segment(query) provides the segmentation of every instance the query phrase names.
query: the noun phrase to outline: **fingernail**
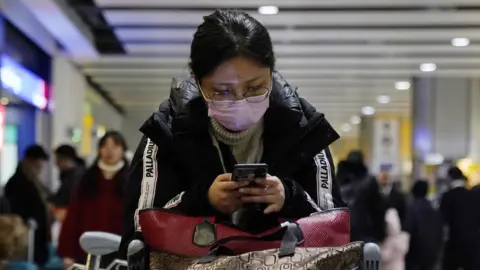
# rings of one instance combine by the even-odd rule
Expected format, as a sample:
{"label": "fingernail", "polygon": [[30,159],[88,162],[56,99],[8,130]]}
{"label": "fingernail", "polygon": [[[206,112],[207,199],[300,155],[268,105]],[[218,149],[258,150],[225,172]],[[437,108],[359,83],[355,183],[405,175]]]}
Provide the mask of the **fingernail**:
{"label": "fingernail", "polygon": [[244,191],[245,193],[245,189],[244,188],[240,188],[239,191],[243,193]]}

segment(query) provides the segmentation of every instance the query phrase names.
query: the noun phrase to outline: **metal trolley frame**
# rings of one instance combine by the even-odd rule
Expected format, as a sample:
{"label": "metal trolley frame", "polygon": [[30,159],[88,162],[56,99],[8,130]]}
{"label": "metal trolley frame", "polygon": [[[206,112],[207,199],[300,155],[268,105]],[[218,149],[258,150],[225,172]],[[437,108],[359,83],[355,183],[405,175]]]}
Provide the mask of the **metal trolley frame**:
{"label": "metal trolley frame", "polygon": [[[120,236],[114,234],[102,232],[86,232],[82,234],[79,240],[80,245],[83,250],[87,253],[87,260],[85,265],[75,264],[68,269],[70,270],[99,270],[102,256],[115,252],[119,249],[121,238]],[[122,260],[116,259],[105,268],[107,270],[115,270],[126,269],[128,266],[126,261]]]}
{"label": "metal trolley frame", "polygon": [[[99,270],[102,256],[109,254],[118,250],[120,243],[121,237],[113,234],[101,232],[86,232],[81,236],[79,241],[82,248],[88,255],[86,264],[84,265],[76,264],[69,268],[69,270]],[[364,245],[363,256],[363,264],[361,268],[356,270],[380,270],[380,265],[381,255],[379,246],[373,243],[367,243]],[[145,244],[139,240],[133,240],[128,247],[128,256],[129,260],[135,256],[138,260],[138,255],[142,255],[146,249]],[[114,260],[105,270],[116,270],[123,269],[127,267],[132,270],[145,270],[140,267],[136,267],[130,266],[126,261],[120,260]]]}

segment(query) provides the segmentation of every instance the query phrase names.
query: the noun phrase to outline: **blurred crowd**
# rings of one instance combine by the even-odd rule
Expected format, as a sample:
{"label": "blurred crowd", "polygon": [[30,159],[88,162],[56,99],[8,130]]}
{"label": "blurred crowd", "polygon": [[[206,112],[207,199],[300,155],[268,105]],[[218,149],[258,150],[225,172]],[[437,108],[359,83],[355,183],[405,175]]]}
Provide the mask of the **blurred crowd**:
{"label": "blurred crowd", "polygon": [[[0,260],[12,262],[25,258],[28,247],[28,224],[35,223],[34,262],[46,269],[61,269],[76,263],[84,263],[86,257],[78,243],[79,236],[86,231],[101,231],[122,234],[123,189],[128,176],[129,162],[125,140],[119,132],[109,131],[99,140],[97,158],[90,164],[86,164],[71,145],[60,145],[53,153],[61,184],[58,190],[52,193],[38,181],[51,155],[42,146],[33,145],[28,148],[14,175],[9,180],[0,199]],[[338,164],[337,180],[341,188],[342,197],[351,209],[352,241],[376,242],[380,245],[382,253],[382,270],[432,270],[436,269],[453,270],[480,270],[480,217],[476,208],[480,203],[480,178],[473,182],[475,186],[467,189],[467,178],[458,167],[451,167],[448,171],[447,187],[432,196],[430,181],[417,179],[408,193],[403,189],[400,181],[396,181],[386,167],[374,176],[365,164],[363,154],[358,151],[354,151]],[[112,254],[102,262],[106,265],[118,256]],[[58,237],[51,228],[62,223]],[[437,204],[433,198],[439,198]]]}
{"label": "blurred crowd", "polygon": [[[16,172],[5,185],[0,206],[0,261],[10,263],[8,269],[12,269],[12,263],[24,261],[30,248],[33,252],[33,260],[40,268],[49,269],[61,269],[69,266],[76,262],[85,263],[86,255],[80,247],[78,241],[82,233],[86,231],[103,231],[121,235],[122,231],[123,205],[123,193],[129,167],[129,161],[126,156],[127,145],[122,135],[115,131],[109,131],[98,141],[98,154],[92,164],[86,164],[84,160],[79,157],[74,147],[67,145],[60,145],[53,153],[56,166],[59,172],[60,186],[55,192],[51,192],[39,179],[46,167],[50,155],[41,145],[32,145],[25,151],[23,160],[19,162]],[[33,241],[28,240],[28,233],[31,227],[35,228]],[[58,229],[61,222],[61,228],[58,236]],[[117,255],[111,254],[112,260]]]}
{"label": "blurred crowd", "polygon": [[[480,270],[480,216],[477,208],[480,204],[480,184],[477,179],[472,179],[473,187],[467,188],[467,178],[457,166],[449,168],[446,181],[447,188],[433,194],[431,182],[425,179],[417,179],[409,192],[404,192],[400,181],[396,181],[390,174],[388,168],[384,168],[376,175],[369,172],[361,152],[355,150],[349,154],[347,159],[339,163],[337,173],[343,197],[351,209],[352,235],[352,240],[374,242],[380,244],[382,255],[382,269],[389,270],[432,270],[436,269],[453,270],[461,269],[468,270]],[[434,198],[438,198],[441,203],[435,203]]]}

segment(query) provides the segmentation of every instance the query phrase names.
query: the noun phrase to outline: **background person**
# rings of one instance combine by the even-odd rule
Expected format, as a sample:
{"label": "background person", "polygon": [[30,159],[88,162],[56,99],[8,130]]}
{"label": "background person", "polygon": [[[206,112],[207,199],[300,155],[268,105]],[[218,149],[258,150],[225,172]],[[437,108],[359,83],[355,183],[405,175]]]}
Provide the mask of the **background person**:
{"label": "background person", "polygon": [[380,246],[381,250],[381,269],[390,270],[405,270],[405,255],[407,254],[409,246],[409,237],[408,233],[402,231],[401,222],[398,214],[396,208],[389,208],[386,213],[385,218],[386,226],[386,237],[383,241]]}
{"label": "background person", "polygon": [[374,177],[366,180],[359,186],[354,203],[350,206],[351,218],[351,241],[358,241],[371,242],[381,244],[387,236],[387,224],[385,218],[389,205],[385,198],[381,193],[378,181]]}
{"label": "background person", "polygon": [[[58,251],[59,255],[64,259],[64,263],[67,268],[75,262],[84,264],[86,255],[81,248],[78,241],[83,232],[90,231],[102,231],[121,235],[122,231],[123,204],[124,190],[129,167],[124,155],[127,148],[125,141],[122,135],[115,131],[109,131],[99,140],[98,147],[98,156],[95,162],[85,173],[79,184],[75,194],[70,205],[60,233]],[[102,267],[107,265],[118,256],[115,253],[102,257]]]}
{"label": "background person", "polygon": [[19,164],[15,173],[8,181],[5,187],[4,194],[10,205],[10,213],[20,216],[26,225],[30,219],[35,221],[37,225],[35,232],[35,236],[34,259],[36,264],[43,266],[49,258],[50,225],[52,221],[47,201],[47,195],[44,188],[41,183],[39,178],[43,171],[48,160],[49,156],[42,146],[38,145],[32,145],[26,149],[23,160]]}
{"label": "background person", "polygon": [[391,178],[390,171],[386,168],[382,168],[377,176],[377,180],[379,184],[380,192],[387,202],[389,208],[394,208],[397,212],[403,229],[405,222],[405,218],[407,210],[407,200],[405,195],[402,191],[399,186],[395,184]]}
{"label": "background person", "polygon": [[478,226],[477,222],[478,212],[478,206],[475,201],[472,191],[468,190],[466,186],[467,178],[458,167],[453,166],[449,169],[447,173],[450,184],[450,190],[444,193],[441,199],[440,208],[443,217],[444,223],[448,228],[448,239],[445,245],[443,264],[443,270],[456,270],[460,268],[467,270],[471,270],[475,269],[474,264],[477,257],[478,248],[480,244],[478,241]]}
{"label": "background person", "polygon": [[353,206],[358,191],[362,185],[366,182],[374,178],[369,172],[364,160],[364,156],[362,152],[358,150],[355,150],[350,152],[345,160],[340,161],[338,165],[337,176],[337,180],[339,184],[343,199],[349,206]]}
{"label": "background person", "polygon": [[439,212],[434,208],[432,204],[427,198],[429,186],[427,180],[417,180],[412,188],[412,192],[413,198],[407,213],[405,229],[410,235],[410,244],[409,251],[406,258],[407,266],[407,270],[434,270],[439,258],[443,242],[443,231],[442,218]]}
{"label": "background person", "polygon": [[55,207],[56,219],[62,222],[66,214],[66,210],[70,202],[73,191],[81,177],[82,177],[85,170],[85,162],[77,154],[76,149],[69,145],[60,145],[55,151],[55,162],[59,171],[60,187],[49,199],[50,203]]}

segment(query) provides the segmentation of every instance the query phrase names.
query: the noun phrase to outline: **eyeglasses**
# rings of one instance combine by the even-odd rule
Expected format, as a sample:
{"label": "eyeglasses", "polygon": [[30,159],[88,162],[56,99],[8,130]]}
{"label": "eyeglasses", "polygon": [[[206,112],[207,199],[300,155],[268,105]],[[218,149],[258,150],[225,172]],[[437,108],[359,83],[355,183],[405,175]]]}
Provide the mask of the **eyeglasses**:
{"label": "eyeglasses", "polygon": [[230,90],[220,91],[216,91],[212,96],[211,94],[210,99],[215,106],[222,107],[228,107],[236,101],[245,99],[249,103],[259,103],[267,99],[269,95],[270,89],[265,87],[259,86],[261,87],[255,87],[251,88],[244,93],[236,93]]}

